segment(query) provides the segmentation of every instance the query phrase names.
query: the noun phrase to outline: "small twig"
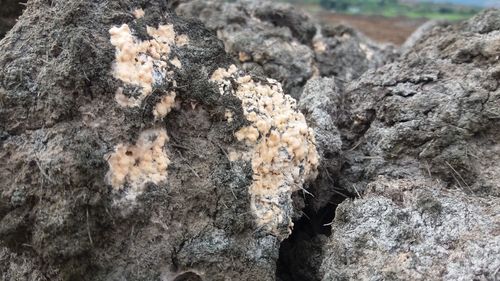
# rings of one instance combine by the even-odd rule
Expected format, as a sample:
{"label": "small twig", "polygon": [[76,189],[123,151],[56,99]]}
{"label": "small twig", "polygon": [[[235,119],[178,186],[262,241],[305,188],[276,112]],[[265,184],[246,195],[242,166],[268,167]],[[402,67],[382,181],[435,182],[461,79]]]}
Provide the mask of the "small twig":
{"label": "small twig", "polygon": [[[329,179],[333,186],[335,183],[335,182],[331,176],[330,175],[327,169],[326,168],[322,169],[324,170],[326,174],[328,179]],[[338,192],[335,188],[331,189],[336,193],[346,198],[348,198],[350,197],[346,195],[339,191]]]}
{"label": "small twig", "polygon": [[302,215],[308,219],[310,222],[311,220],[311,219],[306,213],[302,212]]}
{"label": "small twig", "polygon": [[430,167],[427,161],[425,161],[425,163],[426,169],[429,175],[429,177],[432,177],[431,170],[430,172]]}
{"label": "small twig", "polygon": [[498,267],[497,268],[493,274],[493,277],[495,281],[496,281],[500,280],[497,278],[497,275],[500,270],[500,266]]}
{"label": "small twig", "polygon": [[330,223],[324,224],[322,225],[325,226],[330,226],[334,224],[334,220],[333,219]]}
{"label": "small twig", "polygon": [[314,194],[313,194],[305,189],[306,188],[301,187],[301,190],[305,193],[313,197],[315,197]]}
{"label": "small twig", "polygon": [[357,194],[359,198],[363,199],[363,198],[357,189],[355,185],[356,184],[352,184],[352,186]]}
{"label": "small twig", "polygon": [[471,193],[473,193],[472,189],[470,187],[467,183],[463,178],[460,173],[459,173],[446,161],[444,162],[456,173],[467,187]]}
{"label": "small twig", "polygon": [[171,146],[176,148],[180,148],[186,150],[192,150],[191,148],[177,144],[173,143],[172,142]]}
{"label": "small twig", "polygon": [[349,150],[349,151],[353,151],[360,145],[364,142],[364,139],[362,138],[350,149]]}
{"label": "small twig", "polygon": [[91,236],[90,227],[89,220],[89,216],[88,207],[86,210],[86,217],[87,221],[86,222],[87,226],[87,230],[89,239],[91,245],[93,246],[93,241]]}
{"label": "small twig", "polygon": [[181,159],[184,160],[185,164],[193,173],[196,177],[201,178],[197,172],[190,166],[187,160],[188,159],[185,159],[180,151],[178,151],[178,153]]}
{"label": "small twig", "polygon": [[226,150],[222,148],[219,143],[215,142],[211,142],[214,144],[219,147],[219,148],[223,153],[226,157],[229,162],[231,163],[230,158],[226,151],[224,151]]}
{"label": "small twig", "polygon": [[135,224],[134,224],[131,229],[130,237],[133,238],[134,228],[135,230]]}
{"label": "small twig", "polygon": [[53,184],[56,184],[56,182],[51,179],[50,176],[47,175],[44,171],[44,170],[39,162],[38,158],[36,156],[35,161],[41,173],[47,180]]}
{"label": "small twig", "polygon": [[362,160],[369,159],[373,159],[371,160],[376,159],[383,159],[383,157],[377,156],[365,156],[358,158],[360,159],[364,159]]}

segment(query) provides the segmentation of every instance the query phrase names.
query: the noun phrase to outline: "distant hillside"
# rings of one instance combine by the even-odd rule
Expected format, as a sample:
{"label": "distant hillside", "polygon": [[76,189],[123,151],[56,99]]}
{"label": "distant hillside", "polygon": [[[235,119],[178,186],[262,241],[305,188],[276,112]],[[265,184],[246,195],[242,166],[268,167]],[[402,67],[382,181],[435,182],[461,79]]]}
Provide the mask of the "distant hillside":
{"label": "distant hillside", "polygon": [[[438,3],[446,3],[460,5],[472,6],[488,8],[500,8],[500,0],[431,0],[431,2]],[[426,2],[424,1],[419,1],[422,2]]]}
{"label": "distant hillside", "polygon": [[418,1],[421,2],[427,2],[442,3],[446,3],[460,5],[472,6],[481,7],[493,7],[500,8],[500,0],[429,0],[425,1]]}
{"label": "distant hillside", "polygon": [[[389,17],[399,17],[437,19],[460,20],[469,18],[480,11],[483,7],[477,6],[479,4],[484,5],[492,1],[454,0],[365,0],[319,0],[319,3],[323,8],[342,13],[353,14],[378,15]],[[463,2],[474,2],[476,6],[469,6]],[[313,3],[310,0],[303,2]],[[453,4],[449,3],[452,1],[456,3]],[[461,4],[457,2],[462,2]]]}

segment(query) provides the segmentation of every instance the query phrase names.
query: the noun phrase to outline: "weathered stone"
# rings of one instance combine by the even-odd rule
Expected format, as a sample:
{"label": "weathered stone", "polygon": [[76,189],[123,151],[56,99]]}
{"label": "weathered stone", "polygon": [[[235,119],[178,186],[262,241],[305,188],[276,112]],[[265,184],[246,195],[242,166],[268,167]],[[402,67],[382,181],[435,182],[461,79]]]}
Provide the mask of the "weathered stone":
{"label": "weathered stone", "polygon": [[[314,178],[317,162],[313,136],[293,100],[284,95],[278,82],[250,76],[233,66],[220,41],[198,22],[178,18],[163,1],[54,1],[32,0],[20,20],[0,43],[0,180],[2,184],[0,200],[0,280],[178,280],[189,277],[204,280],[274,280],[279,242],[289,235],[294,214],[291,196],[309,178]],[[258,123],[264,111],[253,117],[250,111],[261,106],[252,94],[260,94],[259,98],[287,118],[267,115],[264,123]],[[265,160],[256,157],[260,144],[268,141],[267,131],[279,138],[273,144],[280,155],[268,153]],[[257,169],[270,169],[280,180],[258,180]],[[254,139],[248,141],[242,131],[257,131]],[[232,70],[230,76],[219,75],[226,69]]]}

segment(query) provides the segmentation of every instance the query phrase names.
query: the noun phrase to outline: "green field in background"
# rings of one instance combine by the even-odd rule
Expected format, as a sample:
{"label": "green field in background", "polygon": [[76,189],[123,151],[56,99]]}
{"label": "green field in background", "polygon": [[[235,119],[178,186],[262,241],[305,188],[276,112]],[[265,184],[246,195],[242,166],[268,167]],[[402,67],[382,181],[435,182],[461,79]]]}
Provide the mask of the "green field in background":
{"label": "green field in background", "polygon": [[307,5],[311,7],[315,6],[319,8],[328,9],[343,13],[349,14],[380,15],[388,17],[397,17],[420,18],[435,19],[456,20],[460,20],[469,18],[481,10],[479,8],[447,4],[442,4],[422,2],[409,3],[396,0],[284,0],[282,1],[296,4]]}

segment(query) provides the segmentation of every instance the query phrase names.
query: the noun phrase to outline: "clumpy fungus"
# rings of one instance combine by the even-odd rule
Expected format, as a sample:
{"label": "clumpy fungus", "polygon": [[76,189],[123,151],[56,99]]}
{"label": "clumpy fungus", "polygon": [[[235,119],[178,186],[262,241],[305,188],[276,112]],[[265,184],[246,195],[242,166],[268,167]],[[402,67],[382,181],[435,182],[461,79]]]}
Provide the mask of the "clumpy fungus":
{"label": "clumpy fungus", "polygon": [[161,85],[168,81],[172,80],[173,73],[170,69],[170,64],[178,68],[182,68],[182,62],[176,57],[170,60],[171,46],[184,46],[190,41],[186,35],[177,35],[174,29],[173,25],[159,25],[158,28],[147,26],[147,34],[153,38],[150,40],[140,41],[133,35],[131,30],[127,24],[124,24],[119,27],[112,27],[109,31],[111,37],[110,42],[116,49],[116,57],[113,69],[113,76],[123,82],[127,85],[134,86],[139,88],[139,95],[135,96],[126,96],[122,87],[117,90],[115,98],[118,103],[124,107],[136,107],[140,106],[142,102],[153,90],[154,85]]}
{"label": "clumpy fungus", "polygon": [[[246,148],[239,151],[231,151],[233,161],[236,153],[241,158],[251,160],[253,172],[253,180],[249,190],[251,197],[251,209],[255,217],[258,227],[263,228],[278,236],[288,235],[293,224],[291,220],[291,193],[301,189],[305,180],[314,179],[317,173],[318,159],[314,136],[312,129],[308,128],[304,117],[296,108],[296,101],[291,97],[284,94],[280,84],[274,80],[268,79],[266,83],[256,82],[249,76],[241,76],[234,65],[228,69],[217,69],[212,76],[212,80],[218,83],[221,94],[232,94],[241,99],[245,117],[251,124],[238,130],[235,135],[238,141],[245,143]],[[238,87],[233,91],[231,85],[235,82]],[[281,231],[284,226],[285,232]]]}
{"label": "clumpy fungus", "polygon": [[143,187],[148,183],[158,184],[166,180],[167,176],[167,168],[170,162],[164,147],[168,139],[167,133],[164,129],[148,130],[141,133],[135,144],[118,144],[109,156],[108,162],[110,169],[107,175],[108,181],[115,190],[122,190],[127,182],[131,188],[127,192],[127,198],[133,199],[142,192]]}
{"label": "clumpy fungus", "polygon": [[[170,70],[171,64],[177,68],[182,68],[182,64],[178,57],[170,58],[172,46],[184,46],[190,41],[186,35],[177,35],[172,25],[160,25],[156,28],[147,26],[146,30],[151,40],[142,41],[137,39],[127,24],[113,27],[109,30],[111,44],[116,47],[115,60],[112,71],[113,76],[125,84],[139,89],[139,95],[134,95],[133,91],[127,95],[125,87],[119,87],[116,92],[115,99],[118,104],[123,107],[139,107],[145,98],[152,93],[153,87],[163,85],[168,81],[175,85],[175,81],[171,78],[174,72]],[[142,132],[135,144],[125,144],[121,143],[114,147],[114,151],[107,156],[110,169],[107,175],[107,181],[116,190],[123,190],[127,185],[126,198],[133,200],[141,193],[147,183],[159,184],[167,179],[167,169],[170,162],[164,146],[169,139],[165,129],[151,129]],[[176,93],[171,91],[160,99],[158,103],[153,107],[152,113],[156,120],[161,120],[170,112],[175,103]],[[136,9],[133,13],[137,20],[145,16],[143,9]]]}

